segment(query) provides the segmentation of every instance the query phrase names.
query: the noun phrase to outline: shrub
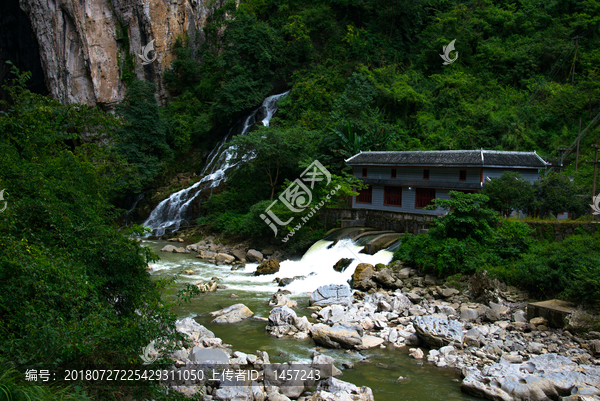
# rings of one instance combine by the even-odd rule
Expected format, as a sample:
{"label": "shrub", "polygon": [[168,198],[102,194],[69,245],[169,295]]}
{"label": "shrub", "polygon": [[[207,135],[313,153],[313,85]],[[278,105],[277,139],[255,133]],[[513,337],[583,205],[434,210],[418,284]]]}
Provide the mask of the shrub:
{"label": "shrub", "polygon": [[582,233],[568,237],[560,242],[542,242],[534,244],[529,252],[520,260],[511,265],[507,268],[499,271],[499,275],[503,277],[510,283],[527,289],[534,295],[546,298],[559,297],[579,303],[583,302],[600,307],[600,233],[592,234]]}

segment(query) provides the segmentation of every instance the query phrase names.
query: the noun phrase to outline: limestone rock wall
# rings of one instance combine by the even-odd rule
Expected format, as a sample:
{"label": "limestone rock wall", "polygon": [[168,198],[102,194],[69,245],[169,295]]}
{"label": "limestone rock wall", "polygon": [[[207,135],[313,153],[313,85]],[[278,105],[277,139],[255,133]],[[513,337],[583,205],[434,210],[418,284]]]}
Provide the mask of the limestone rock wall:
{"label": "limestone rock wall", "polygon": [[[202,30],[211,11],[222,5],[223,1],[199,0],[20,0],[20,6],[28,15],[39,45],[40,57],[48,90],[53,97],[65,103],[80,103],[99,106],[110,111],[124,96],[125,88],[121,78],[126,49],[133,55],[135,63],[135,73],[138,79],[144,79],[156,83],[158,97],[164,100],[168,94],[162,83],[162,76],[174,58],[171,51],[177,37],[186,34],[193,38],[203,38]],[[155,40],[154,46],[158,58],[152,63],[144,66],[138,55],[150,40]]]}

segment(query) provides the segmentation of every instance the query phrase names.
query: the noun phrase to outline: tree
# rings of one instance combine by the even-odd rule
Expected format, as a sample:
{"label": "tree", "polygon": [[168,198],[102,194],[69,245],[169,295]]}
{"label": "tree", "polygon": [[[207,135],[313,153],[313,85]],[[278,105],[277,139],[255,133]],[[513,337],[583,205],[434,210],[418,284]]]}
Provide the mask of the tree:
{"label": "tree", "polygon": [[154,95],[155,84],[144,81],[133,81],[128,89],[125,98],[117,107],[117,113],[126,122],[126,126],[117,132],[118,147],[117,152],[121,155],[131,164],[135,166],[135,174],[129,178],[130,191],[135,192],[140,192],[144,185],[148,184],[159,172],[164,164],[170,159],[172,152],[167,143],[167,123],[160,118],[158,104]]}
{"label": "tree", "polygon": [[584,214],[588,210],[591,199],[586,197],[582,191],[583,189],[578,187],[569,177],[553,172],[541,180],[535,183],[536,204],[542,217],[547,217],[551,214],[555,215],[559,213],[566,212],[577,214]]}
{"label": "tree", "polygon": [[434,224],[434,228],[429,232],[431,236],[441,239],[446,238],[465,239],[469,237],[474,239],[479,242],[484,242],[493,238],[493,227],[497,226],[498,218],[498,214],[493,210],[486,207],[489,198],[481,194],[472,194],[453,191],[449,191],[451,199],[433,199],[433,205],[426,206],[425,210],[434,210],[439,207],[450,210],[448,214],[442,218],[436,219]]}
{"label": "tree", "polygon": [[[182,338],[174,332],[174,316],[160,295],[165,283],[152,280],[146,269],[148,262],[156,258],[150,250],[127,238],[112,225],[116,215],[107,199],[112,181],[97,164],[107,142],[94,142],[92,148],[101,149],[94,153],[82,145],[73,146],[73,142],[82,141],[82,134],[91,135],[103,132],[114,123],[112,115],[81,105],[63,105],[49,97],[32,94],[24,87],[29,74],[17,74],[12,86],[4,87],[11,97],[11,103],[4,103],[8,111],[0,114],[0,183],[8,206],[0,215],[0,351],[0,367],[7,361],[18,366],[40,364],[47,368],[62,367],[72,363],[111,366],[139,361],[140,349],[156,338],[164,338],[167,345]],[[98,399],[113,399],[109,396]]]}
{"label": "tree", "polygon": [[535,198],[533,185],[528,181],[523,178],[521,174],[509,171],[505,171],[499,178],[492,179],[491,182],[487,183],[480,193],[489,197],[488,206],[501,213],[505,216],[509,216],[514,211],[523,211],[531,215],[534,210],[534,202]]}
{"label": "tree", "polygon": [[313,133],[298,129],[283,129],[275,127],[264,127],[244,135],[238,135],[231,142],[230,147],[235,153],[235,163],[246,162],[264,175],[271,189],[270,200],[273,200],[276,188],[283,180],[282,169],[286,168],[296,170],[299,161],[310,155],[311,142],[314,137]]}

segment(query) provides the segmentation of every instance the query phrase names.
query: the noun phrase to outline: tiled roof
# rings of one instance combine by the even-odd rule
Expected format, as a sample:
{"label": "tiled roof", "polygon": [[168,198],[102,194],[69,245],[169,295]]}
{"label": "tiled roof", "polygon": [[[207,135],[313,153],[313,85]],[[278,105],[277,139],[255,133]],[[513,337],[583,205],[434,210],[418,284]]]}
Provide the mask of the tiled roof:
{"label": "tiled roof", "polygon": [[347,165],[379,165],[402,166],[440,166],[473,167],[498,167],[545,168],[548,164],[539,156],[534,152],[497,151],[483,150],[451,150],[447,151],[394,151],[362,152],[346,160]]}

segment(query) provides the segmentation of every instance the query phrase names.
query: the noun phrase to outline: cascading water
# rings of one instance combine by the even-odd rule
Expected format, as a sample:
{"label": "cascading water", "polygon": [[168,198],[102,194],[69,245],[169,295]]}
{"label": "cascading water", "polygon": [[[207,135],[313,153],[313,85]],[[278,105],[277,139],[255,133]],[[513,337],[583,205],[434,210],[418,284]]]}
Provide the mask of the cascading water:
{"label": "cascading water", "polygon": [[[237,270],[246,274],[231,275],[227,281],[235,287],[236,282],[241,290],[244,285],[251,285],[253,291],[259,291],[274,292],[274,286],[273,282],[275,277],[284,278],[300,277],[289,284],[284,288],[295,294],[310,292],[325,284],[347,284],[359,263],[368,263],[374,265],[381,263],[386,264],[391,261],[393,253],[386,250],[382,250],[373,255],[358,253],[364,247],[348,239],[338,241],[334,246],[328,248],[334,241],[322,240],[315,242],[299,261],[286,260],[280,263],[280,269],[276,274],[256,276],[251,275],[256,271],[258,264],[247,264],[245,270]],[[353,259],[352,263],[342,272],[334,271],[333,266],[342,258]]]}
{"label": "cascading water", "polygon": [[[179,279],[191,282],[216,276],[231,290],[255,293],[274,293],[278,287],[273,279],[299,277],[284,288],[295,294],[310,292],[325,284],[347,284],[359,263],[368,263],[374,265],[381,263],[386,264],[391,261],[393,253],[387,250],[382,250],[373,255],[358,253],[364,247],[349,239],[339,240],[335,245],[329,248],[333,241],[324,239],[316,242],[304,255],[301,260],[285,260],[280,263],[280,270],[275,274],[255,276],[254,273],[258,267],[258,263],[247,263],[244,268],[232,271],[229,265],[217,266],[200,260],[191,255],[186,255],[166,253],[161,254],[161,261],[151,266],[154,272],[182,268],[182,264],[171,259],[190,258],[190,264],[186,264],[186,269],[200,268],[196,274],[183,276]],[[333,266],[342,258],[348,258],[353,260],[349,266],[341,273],[334,270]],[[157,244],[157,250],[161,248]]]}
{"label": "cascading water", "polygon": [[[226,172],[237,165],[230,163],[235,153],[235,149],[226,145],[234,135],[235,129],[239,127],[237,123],[215,147],[208,156],[208,161],[201,173],[202,179],[189,187],[174,193],[157,205],[143,225],[152,229],[154,235],[162,236],[168,228],[172,233],[178,230],[182,222],[192,219],[190,206],[203,189],[215,188],[227,179]],[[260,111],[264,117],[261,121],[263,125],[268,126],[270,120],[277,110],[277,102],[290,91],[267,97],[260,106],[243,119],[239,135],[246,135],[252,126],[256,124],[256,116]]]}

